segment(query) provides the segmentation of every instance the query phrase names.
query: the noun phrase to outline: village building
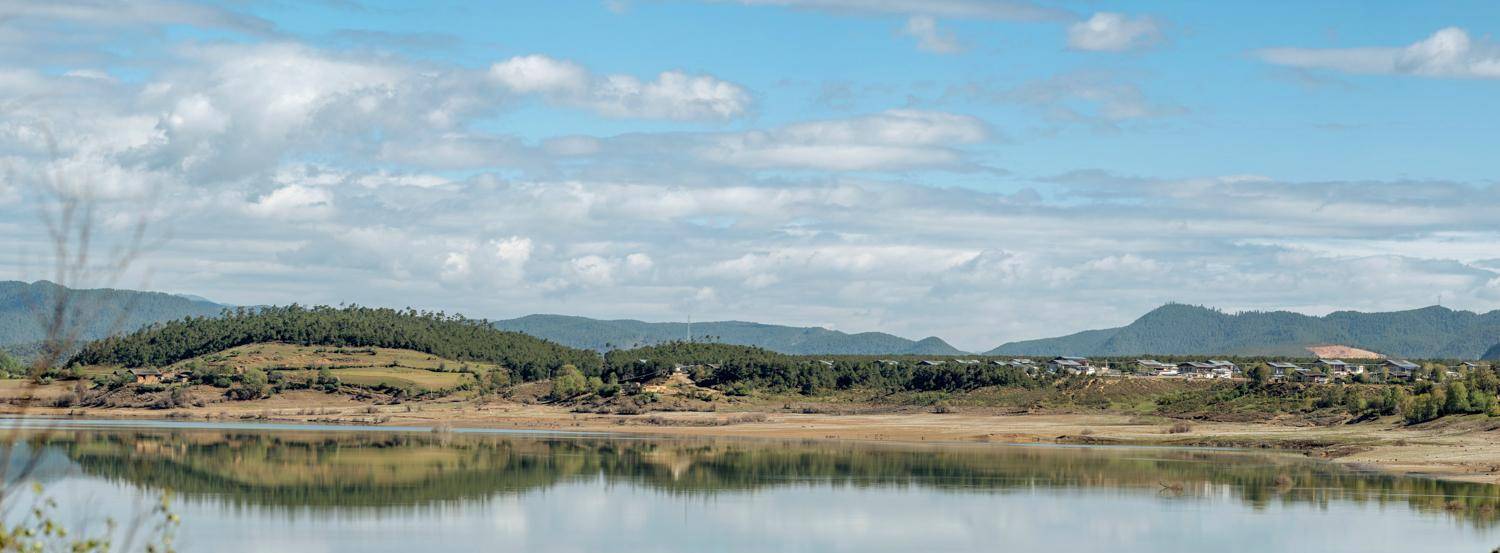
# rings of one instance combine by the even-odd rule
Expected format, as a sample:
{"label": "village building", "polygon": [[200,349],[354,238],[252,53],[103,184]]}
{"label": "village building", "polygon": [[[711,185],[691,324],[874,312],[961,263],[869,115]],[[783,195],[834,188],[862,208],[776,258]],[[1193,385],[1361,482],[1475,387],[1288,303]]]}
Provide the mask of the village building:
{"label": "village building", "polygon": [[917,365],[922,366],[936,366],[943,365],[945,362],[941,360],[922,360],[917,363]]}
{"label": "village building", "polygon": [[1313,365],[1319,369],[1323,369],[1331,376],[1336,378],[1348,376],[1351,372],[1351,368],[1348,364],[1341,360],[1335,359],[1320,359]]}
{"label": "village building", "polygon": [[1231,373],[1237,373],[1241,371],[1235,363],[1225,360],[1211,360],[1208,362],[1218,368]]}
{"label": "village building", "polygon": [[1415,376],[1421,366],[1407,360],[1387,359],[1381,364],[1389,377],[1410,380]]}
{"label": "village building", "polygon": [[1271,378],[1275,380],[1282,380],[1287,379],[1297,371],[1299,367],[1295,363],[1285,362],[1268,362],[1267,365],[1271,371]]}
{"label": "village building", "polygon": [[156,369],[146,368],[139,368],[135,369],[131,369],[130,372],[134,378],[136,384],[160,384],[162,380],[162,373]]}
{"label": "village building", "polygon": [[1293,374],[1293,380],[1299,382],[1323,384],[1328,382],[1332,379],[1329,375],[1317,369],[1307,368],[1297,368]]}
{"label": "village building", "polygon": [[1047,366],[1048,371],[1057,374],[1084,374],[1091,375],[1095,373],[1098,369],[1092,365],[1089,359],[1083,357],[1061,356],[1048,361]]}
{"label": "village building", "polygon": [[[1182,376],[1189,378],[1216,378],[1219,367],[1209,362],[1183,362],[1177,364],[1178,373]],[[1225,373],[1225,377],[1229,376]]]}
{"label": "village building", "polygon": [[1141,374],[1156,376],[1171,376],[1165,373],[1170,373],[1174,375],[1178,374],[1176,365],[1161,362],[1156,360],[1148,359],[1139,359],[1135,362],[1137,371]]}

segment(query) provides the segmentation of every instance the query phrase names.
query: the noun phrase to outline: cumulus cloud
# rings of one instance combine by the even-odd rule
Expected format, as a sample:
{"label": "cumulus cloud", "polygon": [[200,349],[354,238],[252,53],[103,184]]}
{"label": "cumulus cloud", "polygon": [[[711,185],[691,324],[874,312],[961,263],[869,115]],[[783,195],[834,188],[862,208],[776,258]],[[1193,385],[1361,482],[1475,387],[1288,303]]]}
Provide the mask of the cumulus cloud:
{"label": "cumulus cloud", "polygon": [[501,239],[477,240],[458,240],[443,256],[437,278],[446,284],[481,290],[487,290],[499,286],[513,285],[523,280],[526,263],[531,259],[534,247],[533,242],[528,238],[515,236]]}
{"label": "cumulus cloud", "polygon": [[274,187],[245,204],[207,202],[173,207],[182,226],[206,230],[189,241],[170,241],[160,253],[157,282],[173,289],[216,292],[223,300],[247,303],[319,302],[418,305],[493,317],[548,312],[655,319],[732,318],[799,324],[832,323],[849,330],[885,330],[913,336],[937,334],[971,348],[1079,329],[1080,316],[1092,327],[1121,323],[1169,299],[1230,308],[1385,309],[1422,305],[1435,289],[1468,306],[1500,306],[1492,245],[1500,233],[1492,214],[1500,205],[1500,189],[1445,182],[1289,182],[1242,176],[1159,179],[1085,170],[1035,183],[1052,188],[1051,200],[908,183],[838,178],[712,180],[700,183],[661,179],[500,181],[486,175],[429,186],[433,175],[343,171],[288,164],[273,179]]}
{"label": "cumulus cloud", "polygon": [[595,75],[576,63],[540,55],[514,57],[491,66],[490,73],[494,80],[510,90],[522,94],[538,94],[555,103],[586,108],[611,117],[634,118],[660,118],[682,120],[724,120],[742,116],[751,108],[752,98],[743,87],[708,75],[691,75],[678,71],[661,72],[653,81],[643,81],[633,76],[620,74]]}
{"label": "cumulus cloud", "polygon": [[333,201],[332,194],[326,190],[298,185],[288,185],[275,190],[246,205],[245,210],[253,215],[262,217],[283,218],[314,219],[327,217],[333,209]]}
{"label": "cumulus cloud", "polygon": [[917,39],[919,49],[927,52],[943,54],[957,53],[963,51],[963,46],[954,33],[939,28],[935,18],[925,15],[911,16],[901,30],[901,34]]}
{"label": "cumulus cloud", "polygon": [[[946,337],[966,348],[985,349],[1003,341],[1122,323],[1167,300],[1204,303],[1226,308],[1387,309],[1423,305],[1437,292],[1468,308],[1500,308],[1499,186],[1445,181],[1291,182],[1252,174],[1170,179],[1085,170],[1041,179],[1012,174],[990,191],[947,185],[954,171],[980,170],[1000,131],[955,107],[969,100],[1027,106],[1053,122],[1115,127],[1180,113],[1118,75],[1074,72],[1022,86],[961,88],[943,109],[879,109],[850,117],[792,120],[713,131],[519,137],[496,131],[495,116],[531,97],[612,117],[712,120],[740,118],[753,109],[748,91],[712,77],[669,72],[650,79],[597,73],[558,57],[526,56],[475,69],[359,50],[328,50],[277,38],[177,44],[147,69],[118,78],[94,63],[0,67],[0,165],[0,233],[19,250],[43,251],[45,235],[28,221],[37,206],[24,190],[49,174],[88,188],[112,221],[139,198],[162,198],[149,215],[166,214],[178,232],[149,258],[155,287],[247,305],[298,302],[430,307],[490,318],[542,312],[664,320],[729,318]],[[902,18],[992,17],[1018,3],[810,1],[795,5],[822,10],[888,14]],[[1470,41],[1447,67],[1477,67],[1487,46]],[[0,258],[0,266],[18,272],[13,258]]]}
{"label": "cumulus cloud", "polygon": [[1447,78],[1500,78],[1500,47],[1488,41],[1475,41],[1463,28],[1449,27],[1437,31],[1427,38],[1406,46],[1393,47],[1323,48],[1298,48],[1290,47],[1263,49],[1256,53],[1261,59],[1272,64],[1307,69],[1322,69],[1357,74],[1384,74]]}
{"label": "cumulus cloud", "polygon": [[1099,51],[1122,51],[1149,47],[1159,42],[1162,34],[1160,25],[1155,19],[1148,16],[1132,17],[1124,14],[1105,12],[1099,12],[1092,15],[1089,19],[1077,22],[1068,27],[1067,42],[1069,47],[1076,50]]}

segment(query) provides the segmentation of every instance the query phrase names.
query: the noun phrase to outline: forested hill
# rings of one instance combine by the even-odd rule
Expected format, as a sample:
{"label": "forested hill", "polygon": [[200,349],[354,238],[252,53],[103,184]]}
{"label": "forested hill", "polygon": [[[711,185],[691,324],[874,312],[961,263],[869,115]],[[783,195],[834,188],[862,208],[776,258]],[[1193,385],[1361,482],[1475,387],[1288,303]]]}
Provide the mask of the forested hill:
{"label": "forested hill", "polygon": [[0,348],[17,347],[40,342],[46,338],[44,322],[49,320],[47,314],[55,305],[60,294],[69,293],[70,311],[82,315],[76,325],[79,340],[93,340],[113,334],[133,331],[149,324],[192,316],[216,316],[225,306],[208,301],[155,292],[108,289],[68,289],[48,281],[29,283],[14,281],[0,281]]}
{"label": "forested hill", "polygon": [[128,335],[107,338],[88,344],[68,364],[73,365],[161,366],[247,344],[267,342],[282,342],[303,345],[404,348],[455,360],[493,362],[509,368],[519,379],[532,380],[547,377],[561,365],[572,364],[583,370],[596,372],[602,361],[597,353],[571,348],[519,333],[496,330],[484,322],[441,313],[358,307],[339,308],[325,307],[306,308],[294,305],[286,307],[263,307],[252,310],[239,309],[214,318],[190,318],[155,325]]}
{"label": "forested hill", "polygon": [[[956,355],[964,353],[935,336],[915,341],[885,333],[871,332],[852,334],[816,327],[794,327],[735,321],[692,323],[691,330],[693,340],[759,347],[785,354],[874,355]],[[604,320],[562,315],[530,315],[523,317],[495,322],[497,328],[525,333],[573,347],[603,351],[687,340],[689,331],[687,323],[653,323],[634,320]]]}
{"label": "forested hill", "polygon": [[1007,343],[987,353],[995,355],[1035,355],[1064,354],[1101,356],[1120,355],[1270,355],[1309,356],[1306,346],[1332,344],[1350,346],[1396,357],[1474,359],[1488,354],[1500,356],[1500,311],[1478,314],[1435,306],[1407,311],[1372,313],[1345,311],[1317,317],[1288,312],[1251,312],[1229,314],[1204,307],[1170,304],[1153,310],[1125,327],[1087,331],[1056,338]]}

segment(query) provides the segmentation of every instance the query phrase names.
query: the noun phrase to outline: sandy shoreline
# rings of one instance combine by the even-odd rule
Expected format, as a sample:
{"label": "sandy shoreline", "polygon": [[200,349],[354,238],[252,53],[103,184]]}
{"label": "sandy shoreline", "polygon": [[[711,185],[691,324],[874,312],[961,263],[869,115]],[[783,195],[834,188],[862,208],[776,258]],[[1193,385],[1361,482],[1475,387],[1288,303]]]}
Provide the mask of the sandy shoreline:
{"label": "sandy shoreline", "polygon": [[200,407],[166,410],[124,408],[88,409],[0,407],[0,415],[100,419],[154,419],[307,423],[577,431],[678,436],[731,436],[782,439],[817,439],[904,443],[1046,443],[1258,448],[1292,451],[1362,468],[1489,484],[1500,484],[1500,423],[1481,418],[1446,419],[1416,427],[1401,426],[1393,419],[1323,427],[1257,423],[1192,422],[1186,432],[1169,431],[1176,421],[1111,414],[1003,414],[961,411],[952,413],[894,412],[867,414],[831,414],[795,412],[766,406],[729,412],[660,412],[637,415],[575,413],[564,407],[504,402],[489,403],[449,400],[377,406],[322,394],[290,394],[260,401],[215,403]]}

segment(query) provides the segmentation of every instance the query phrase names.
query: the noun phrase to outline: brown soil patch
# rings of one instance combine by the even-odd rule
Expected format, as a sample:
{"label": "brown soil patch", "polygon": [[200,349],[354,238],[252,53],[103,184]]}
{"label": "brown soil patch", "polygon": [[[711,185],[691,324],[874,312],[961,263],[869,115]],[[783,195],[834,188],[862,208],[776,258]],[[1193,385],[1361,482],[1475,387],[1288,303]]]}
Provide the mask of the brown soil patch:
{"label": "brown soil patch", "polygon": [[1386,357],[1378,353],[1367,350],[1341,345],[1318,345],[1305,348],[1314,355],[1321,358],[1330,359],[1382,359]]}

